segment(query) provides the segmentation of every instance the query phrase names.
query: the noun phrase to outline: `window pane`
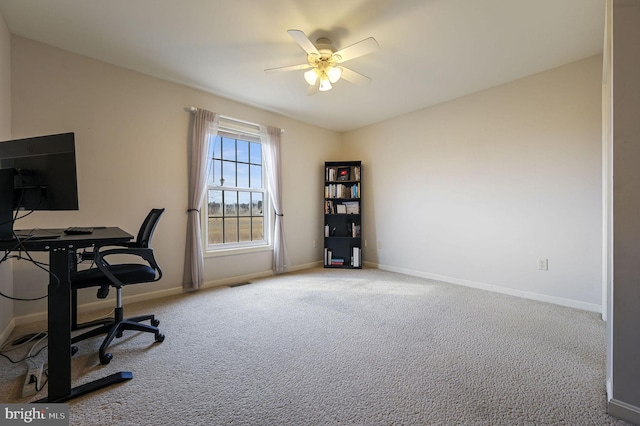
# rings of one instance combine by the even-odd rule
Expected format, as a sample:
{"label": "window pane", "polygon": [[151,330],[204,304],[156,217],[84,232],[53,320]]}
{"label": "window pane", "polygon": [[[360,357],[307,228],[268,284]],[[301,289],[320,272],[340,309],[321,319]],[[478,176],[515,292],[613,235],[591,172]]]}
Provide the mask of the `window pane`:
{"label": "window pane", "polygon": [[261,166],[251,165],[250,168],[250,185],[247,187],[259,189],[257,188],[262,188],[262,168]]}
{"label": "window pane", "polygon": [[233,191],[224,191],[224,216],[226,217],[233,216],[237,216],[237,192]]}
{"label": "window pane", "polygon": [[227,160],[236,161],[235,143],[235,139],[228,138],[223,136],[222,141],[222,159]]}
{"label": "window pane", "polygon": [[251,192],[239,192],[238,195],[239,210],[238,215],[241,216],[251,216]]}
{"label": "window pane", "polygon": [[212,160],[209,162],[208,179],[208,184],[215,186],[221,186],[222,172],[222,165],[220,160]]}
{"label": "window pane", "polygon": [[222,169],[223,186],[231,187],[236,185],[236,163],[229,161],[223,161],[222,164],[223,171]]}
{"label": "window pane", "polygon": [[249,141],[237,140],[237,161],[246,163],[249,162]]}
{"label": "window pane", "polygon": [[253,216],[262,216],[263,214],[263,194],[261,193],[252,193],[252,207],[251,207]]}
{"label": "window pane", "polygon": [[249,165],[247,164],[238,163],[237,166],[237,185],[235,186],[242,188],[248,188],[249,186]]}
{"label": "window pane", "polygon": [[250,143],[250,162],[253,164],[262,164],[262,147],[260,143]]}
{"label": "window pane", "polygon": [[221,159],[221,138],[220,136],[216,136],[214,141],[210,145],[210,158]]}
{"label": "window pane", "polygon": [[264,227],[263,225],[264,221],[263,217],[253,217],[252,219],[251,217],[252,225],[252,239],[253,241],[257,241],[264,240]]}
{"label": "window pane", "polygon": [[216,190],[208,190],[208,216],[222,216],[222,191]]}
{"label": "window pane", "polygon": [[208,244],[219,244],[223,243],[223,219],[218,217],[219,218],[208,218]]}
{"label": "window pane", "polygon": [[238,242],[238,218],[224,218],[224,242],[229,243]]}
{"label": "window pane", "polygon": [[268,195],[264,189],[265,182],[262,156],[263,152],[262,144],[228,130],[224,130],[221,134],[210,138],[207,168],[207,184],[208,184],[206,205],[207,213],[207,241],[210,247],[217,245],[223,250],[227,244],[232,245],[239,243],[250,246],[253,240],[259,244],[265,241],[265,221],[269,220],[270,211],[264,211],[264,203]]}
{"label": "window pane", "polygon": [[239,217],[239,242],[251,241],[251,217]]}

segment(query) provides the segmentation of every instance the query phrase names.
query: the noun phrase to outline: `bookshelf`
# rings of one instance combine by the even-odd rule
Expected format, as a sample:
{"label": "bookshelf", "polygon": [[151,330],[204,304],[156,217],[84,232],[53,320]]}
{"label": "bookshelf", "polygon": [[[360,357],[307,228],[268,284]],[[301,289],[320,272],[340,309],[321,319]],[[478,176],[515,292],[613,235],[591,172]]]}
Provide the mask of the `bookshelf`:
{"label": "bookshelf", "polygon": [[324,191],[324,268],[345,268],[362,269],[362,226],[361,191],[361,175],[362,167],[360,161],[344,161],[340,162],[325,162]]}

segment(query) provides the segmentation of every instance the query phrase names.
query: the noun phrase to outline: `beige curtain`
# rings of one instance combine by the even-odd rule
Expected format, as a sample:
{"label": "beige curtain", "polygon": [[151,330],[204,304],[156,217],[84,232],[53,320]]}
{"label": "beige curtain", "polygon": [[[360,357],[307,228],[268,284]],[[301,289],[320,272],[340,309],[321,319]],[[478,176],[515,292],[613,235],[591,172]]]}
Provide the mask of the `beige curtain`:
{"label": "beige curtain", "polygon": [[206,110],[198,109],[194,114],[192,133],[188,156],[189,160],[189,177],[187,221],[187,237],[185,255],[185,266],[183,282],[183,287],[187,289],[199,289],[204,282],[203,273],[204,268],[203,255],[203,249],[200,220],[200,210],[206,190],[207,169],[209,145],[215,138],[218,129],[219,115]]}
{"label": "beige curtain", "polygon": [[265,170],[267,175],[267,183],[272,204],[276,215],[275,220],[274,240],[273,269],[276,274],[285,273],[289,266],[289,261],[283,225],[284,215],[282,205],[280,162],[280,149],[281,129],[270,126],[260,125],[261,139],[263,143],[264,151]]}

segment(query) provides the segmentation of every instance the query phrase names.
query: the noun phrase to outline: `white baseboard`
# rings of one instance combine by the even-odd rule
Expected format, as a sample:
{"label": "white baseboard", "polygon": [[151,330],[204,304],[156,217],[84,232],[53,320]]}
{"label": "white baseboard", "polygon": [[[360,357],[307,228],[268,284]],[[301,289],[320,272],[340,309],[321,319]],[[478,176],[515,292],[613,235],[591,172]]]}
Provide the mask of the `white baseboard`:
{"label": "white baseboard", "polygon": [[612,399],[608,401],[608,414],[614,417],[630,422],[634,424],[640,424],[640,407],[634,406],[618,400]]}
{"label": "white baseboard", "polygon": [[602,307],[597,304],[593,304],[570,299],[563,298],[503,287],[490,284],[482,283],[424,272],[378,264],[370,262],[365,262],[365,265],[369,267],[396,272],[408,275],[431,279],[493,292],[505,294],[528,299],[546,302],[554,304],[582,310],[599,313],[602,313]]}
{"label": "white baseboard", "polygon": [[0,348],[5,343],[15,327],[16,323],[15,318],[13,318],[7,325],[4,330],[0,333]]}
{"label": "white baseboard", "polygon": [[313,262],[305,264],[297,265],[289,268],[288,272],[293,272],[303,270],[316,268],[321,267],[323,267],[323,261],[316,261],[318,262]]}
{"label": "white baseboard", "polygon": [[[254,279],[269,277],[274,275],[273,270],[269,270],[256,273],[237,276],[211,281],[205,282],[202,288],[220,287],[221,286],[231,285],[243,282],[250,281]],[[293,266],[288,268],[287,272],[293,272],[322,266],[322,261]]]}
{"label": "white baseboard", "polygon": [[252,280],[253,279],[268,277],[273,275],[273,271],[270,270],[261,272],[231,277],[212,281],[208,281],[203,284],[202,288],[208,288],[224,286],[231,285]]}

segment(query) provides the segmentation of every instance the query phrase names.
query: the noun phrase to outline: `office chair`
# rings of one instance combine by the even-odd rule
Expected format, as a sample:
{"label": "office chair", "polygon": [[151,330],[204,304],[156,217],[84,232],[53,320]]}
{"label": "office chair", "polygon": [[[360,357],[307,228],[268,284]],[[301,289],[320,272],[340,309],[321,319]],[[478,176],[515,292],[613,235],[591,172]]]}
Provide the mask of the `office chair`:
{"label": "office chair", "polygon": [[[152,209],[143,222],[139,230],[135,241],[120,245],[118,246],[133,248],[149,248],[151,239],[156,226],[165,209]],[[72,296],[71,305],[72,331],[85,328],[112,323],[112,318],[99,319],[84,323],[78,324],[77,315],[77,306],[78,308],[77,295],[78,289],[99,286],[92,282],[86,282],[84,283],[78,283],[74,286],[72,283],[71,292]],[[78,262],[95,262],[94,250],[92,249],[76,253]],[[96,297],[103,299],[108,296],[111,282],[100,285]]]}
{"label": "office chair", "polygon": [[[164,209],[152,209],[145,219],[139,231],[135,241],[122,246],[97,248],[90,252],[81,253],[82,260],[91,260],[95,263],[91,268],[72,272],[70,278],[72,293],[72,330],[99,325],[95,328],[71,339],[72,344],[102,334],[107,334],[99,350],[100,364],[108,364],[112,358],[112,354],[105,352],[115,337],[122,337],[124,329],[154,333],[156,342],[161,342],[165,339],[158,329],[159,322],[154,315],[145,315],[128,318],[124,318],[124,309],[122,303],[122,288],[126,285],[154,282],[162,278],[162,272],[155,259],[150,244],[151,238]],[[77,289],[99,286],[98,297],[103,298],[107,296],[110,287],[114,287],[116,291],[116,305],[113,318],[95,321],[83,324],[77,324]],[[114,255],[136,256],[145,262],[135,263],[110,263],[105,259]],[[140,323],[149,320],[151,325]]]}

